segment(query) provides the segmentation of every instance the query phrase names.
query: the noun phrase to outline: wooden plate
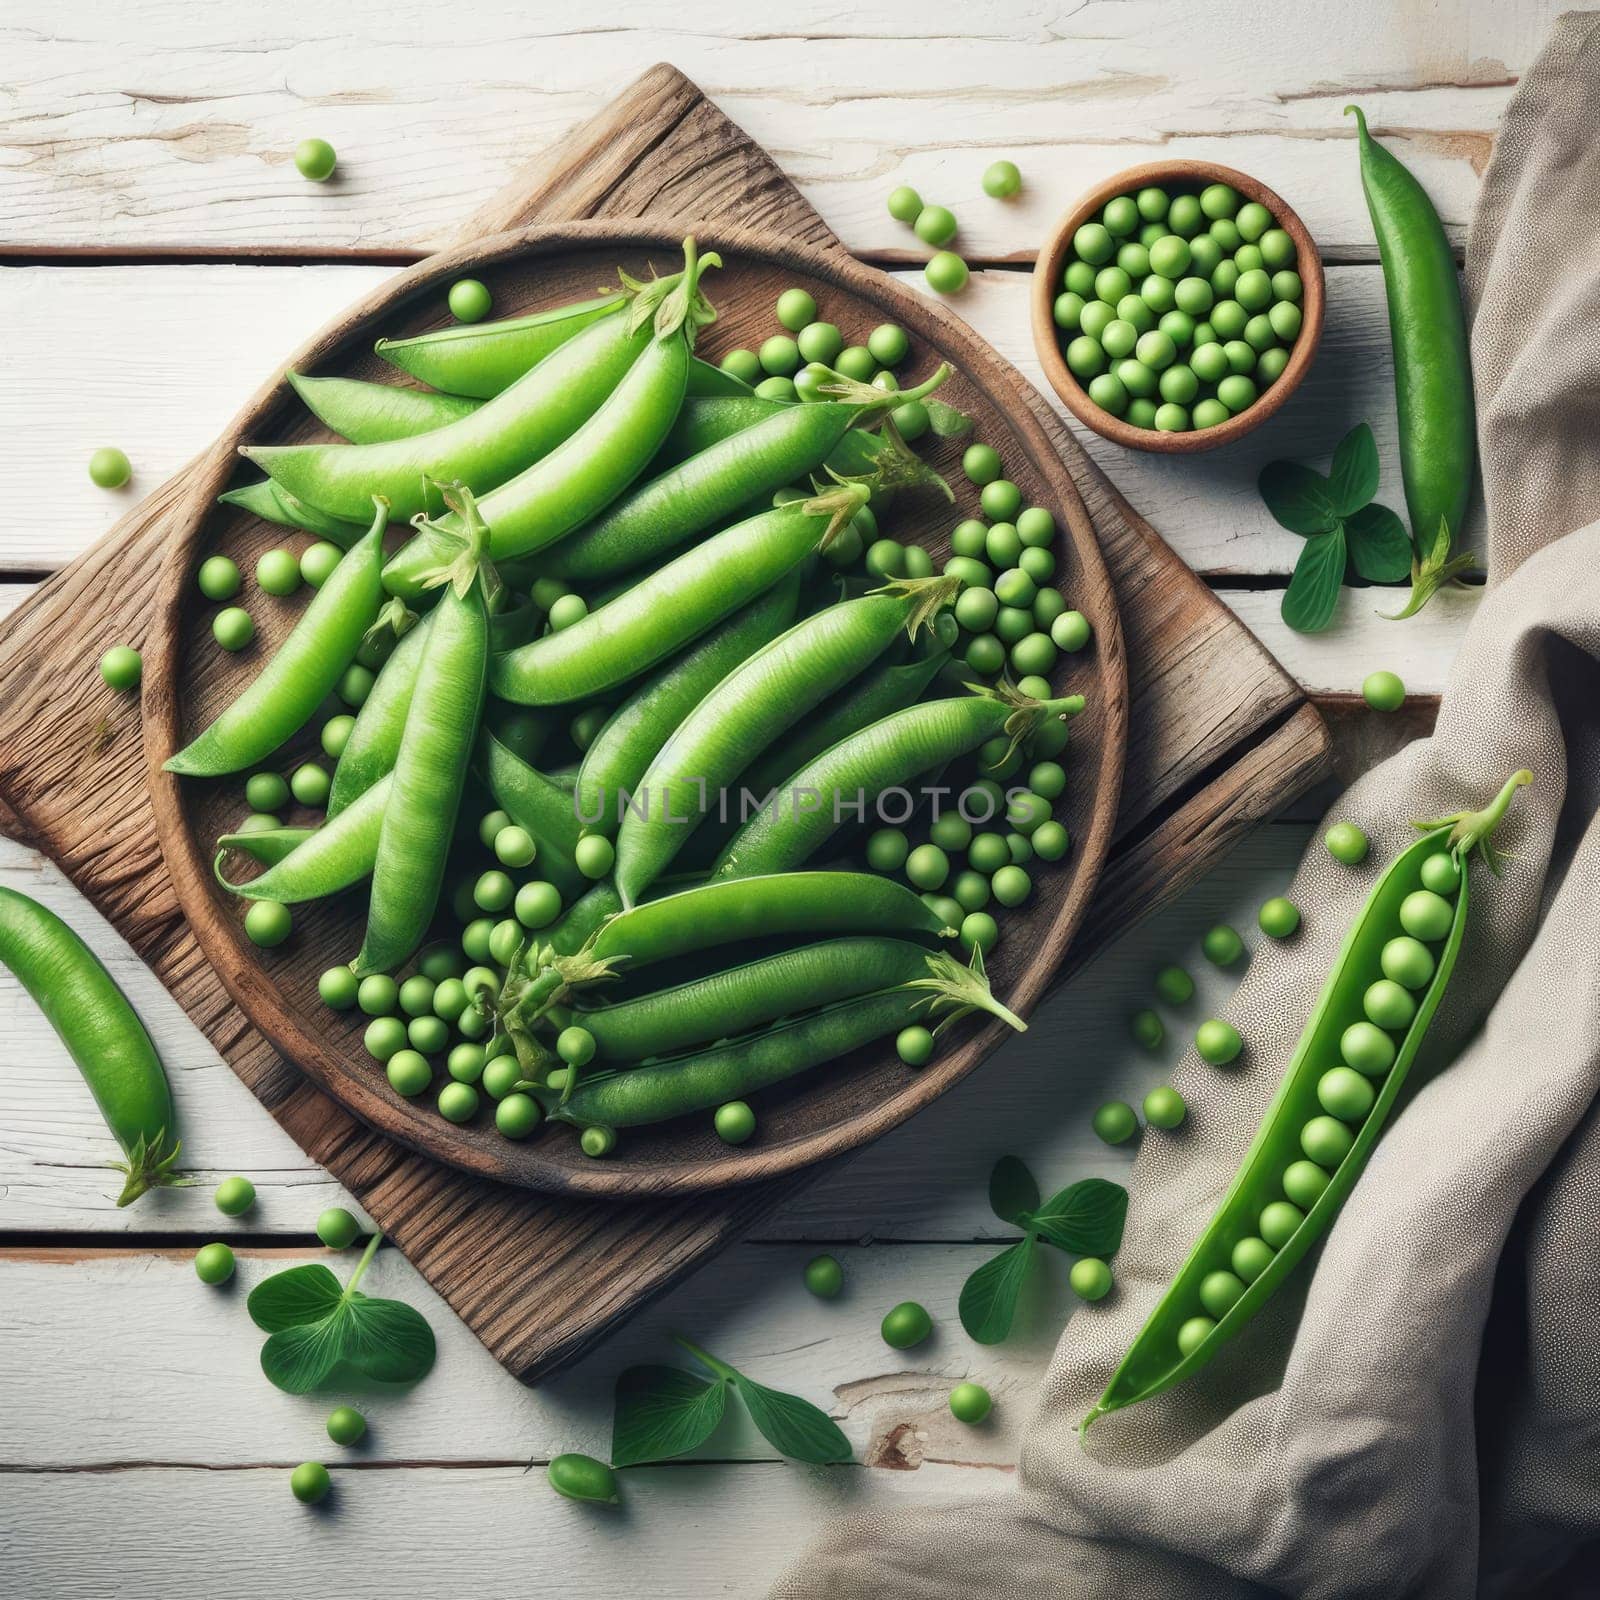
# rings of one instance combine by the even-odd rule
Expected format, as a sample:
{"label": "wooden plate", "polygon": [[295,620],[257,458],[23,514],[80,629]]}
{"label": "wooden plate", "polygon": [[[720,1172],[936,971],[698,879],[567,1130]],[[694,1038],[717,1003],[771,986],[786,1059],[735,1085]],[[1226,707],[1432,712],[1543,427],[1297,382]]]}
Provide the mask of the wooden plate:
{"label": "wooden plate", "polygon": [[[745,1147],[723,1146],[706,1116],[628,1134],[605,1162],[583,1157],[572,1129],[556,1129],[519,1145],[497,1135],[487,1114],[465,1128],[444,1122],[432,1104],[399,1098],[361,1045],[362,1016],[329,1012],[317,996],[317,977],[359,947],[365,894],[295,908],[295,934],[277,951],[260,951],[243,936],[243,903],[218,888],[211,873],[212,841],[243,817],[242,779],[178,780],[161,765],[234,697],[291,628],[307,597],[273,601],[248,581],[244,598],[257,622],[256,644],[231,657],[215,645],[193,573],[204,556],[223,551],[248,575],[262,550],[311,540],[215,503],[218,492],[253,475],[236,458],[237,444],[325,437],[276,377],[254,397],[199,466],[169,546],[144,679],[143,726],[157,828],[177,896],[208,959],[233,998],[274,1046],[358,1117],[429,1156],[495,1178],[538,1188],[590,1194],[678,1193],[768,1178],[859,1146],[886,1133],[970,1072],[1011,1031],[998,1021],[962,1023],[927,1069],[906,1069],[887,1040],[758,1097],[759,1134]],[[747,230],[696,229],[702,248],[719,250],[726,266],[705,280],[720,315],[698,346],[711,359],[738,345],[753,346],[776,329],[772,306],[783,287],[802,286],[854,344],[882,321],[898,322],[914,341],[907,373],[924,374],[942,357],[957,369],[940,396],[976,418],[976,437],[995,444],[1027,501],[1051,507],[1059,522],[1057,583],[1095,627],[1092,646],[1059,664],[1053,680],[1087,696],[1089,707],[1073,724],[1068,791],[1055,809],[1074,841],[1064,862],[1030,864],[1037,890],[1027,907],[1007,912],[989,970],[997,993],[1024,1016],[1038,1000],[1078,926],[1113,833],[1125,750],[1128,688],[1114,597],[1089,520],[1062,464],[1023,402],[1024,381],[956,317],[853,261]],[[428,259],[369,296],[290,358],[294,369],[397,382],[400,376],[369,353],[377,336],[407,336],[446,323],[446,287],[468,272],[490,285],[497,317],[518,314],[589,296],[623,267],[637,276],[675,268],[683,230],[620,221],[510,231]],[[976,513],[976,492],[959,473],[960,441],[926,452],[958,490],[955,508],[926,495],[896,506],[886,531],[923,544],[942,562],[954,522]],[[284,772],[315,754],[318,720],[273,763]]]}

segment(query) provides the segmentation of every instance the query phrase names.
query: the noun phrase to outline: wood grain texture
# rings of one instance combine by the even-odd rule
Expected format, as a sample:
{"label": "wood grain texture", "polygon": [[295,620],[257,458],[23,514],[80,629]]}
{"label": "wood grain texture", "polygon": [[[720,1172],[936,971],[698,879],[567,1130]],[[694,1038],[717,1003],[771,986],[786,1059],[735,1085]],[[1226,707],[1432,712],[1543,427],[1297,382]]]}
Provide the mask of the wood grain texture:
{"label": "wood grain texture", "polygon": [[[83,665],[111,642],[139,643],[150,615],[163,529],[175,492],[169,484],[124,521],[108,540],[44,586],[0,634],[0,786],[6,830],[51,854],[118,926],[297,1143],[344,1182],[500,1361],[525,1379],[550,1372],[651,1296],[680,1278],[797,1190],[799,1179],[731,1192],[715,1204],[679,1199],[645,1207],[551,1200],[439,1169],[364,1129],[273,1054],[227,999],[183,924],[160,864],[139,772],[137,712],[90,677]],[[1250,754],[1262,805],[1281,803],[1316,779],[1327,762],[1327,742],[1315,724],[1286,740],[1303,700],[1295,687],[1109,486],[1043,399],[1033,394],[1029,404],[1066,461],[1099,533],[1124,614],[1136,737],[1130,747],[1117,867],[1165,898],[1182,872],[1204,870],[1208,839],[1226,844],[1240,797],[1226,770]],[[659,67],[638,88],[642,105],[663,99],[684,113],[648,143],[652,162],[704,164],[711,134],[749,143],[711,108],[677,93],[678,73]],[[549,193],[568,215],[605,206],[616,175],[587,197],[569,145],[557,161]],[[818,226],[797,194],[769,222],[805,234]],[[1182,833],[1182,859],[1163,855],[1164,825]],[[69,696],[59,693],[63,666],[79,676]],[[1125,920],[1149,907],[1124,905]]]}

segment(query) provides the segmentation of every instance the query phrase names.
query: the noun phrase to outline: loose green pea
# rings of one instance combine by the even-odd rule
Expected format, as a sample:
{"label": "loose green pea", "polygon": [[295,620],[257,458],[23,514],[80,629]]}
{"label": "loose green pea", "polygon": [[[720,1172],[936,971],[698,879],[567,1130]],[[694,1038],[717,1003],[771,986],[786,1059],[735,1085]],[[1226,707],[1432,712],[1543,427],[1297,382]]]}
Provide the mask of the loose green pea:
{"label": "loose green pea", "polygon": [[993,876],[990,886],[997,903],[1010,908],[1023,904],[1031,894],[1032,884],[1028,874],[1021,866],[1012,864],[1000,868]]}
{"label": "loose green pea", "polygon": [[561,899],[558,890],[550,883],[536,880],[523,885],[517,892],[513,906],[515,917],[525,928],[535,930],[548,926],[561,912]]}
{"label": "loose green pea", "polygon": [[1130,1020],[1130,1033],[1136,1043],[1145,1049],[1153,1051],[1160,1048],[1165,1039],[1165,1028],[1158,1014],[1152,1010],[1146,1009],[1134,1013]]}
{"label": "loose green pea", "polygon": [[[502,1136],[514,1140],[526,1139],[537,1129],[543,1118],[542,1110],[537,1101],[525,1094],[512,1092],[508,1088],[498,1098],[494,1116],[496,1129]],[[514,1060],[514,1058],[497,1058],[497,1060]],[[486,1073],[485,1086],[489,1087]]]}
{"label": "loose green pea", "polygon": [[1053,303],[1052,316],[1057,327],[1069,332],[1079,330],[1082,313],[1086,304],[1084,298],[1076,292],[1068,290],[1057,296]]}
{"label": "loose green pea", "polygon": [[1454,921],[1454,910],[1449,901],[1428,889],[1421,889],[1406,895],[1399,908],[1399,921],[1405,932],[1422,941],[1439,941],[1447,935]]}
{"label": "loose green pea", "polygon": [[1366,1077],[1348,1067],[1341,1066],[1332,1068],[1321,1076],[1316,1089],[1318,1100],[1325,1111],[1345,1122],[1358,1122],[1365,1118],[1375,1102],[1376,1092]]}
{"label": "loose green pea", "polygon": [[1207,959],[1220,968],[1226,969],[1236,964],[1245,953],[1245,947],[1242,939],[1235,929],[1228,925],[1222,924],[1209,929],[1202,939],[1202,952]]}
{"label": "loose green pea", "polygon": [[799,370],[801,359],[798,347],[794,339],[786,335],[773,335],[763,342],[758,351],[758,358],[763,369],[771,376],[790,377]]}
{"label": "loose green pea", "polygon": [[1271,280],[1274,295],[1279,302],[1298,303],[1303,296],[1303,285],[1299,274],[1292,270],[1281,270],[1273,273]]}
{"label": "loose green pea", "polygon": [[887,210],[893,219],[907,224],[914,223],[923,208],[922,199],[915,189],[907,185],[900,185],[891,191],[887,199]]}
{"label": "loose green pea", "polygon": [[336,164],[336,152],[329,142],[319,138],[308,138],[299,142],[294,152],[294,163],[300,174],[310,181],[324,182],[333,174]]}
{"label": "loose green pea", "polygon": [[1091,1303],[1103,1299],[1113,1286],[1112,1271],[1104,1260],[1094,1257],[1083,1257],[1074,1262],[1069,1274],[1070,1287],[1080,1299]]}
{"label": "loose green pea", "polygon": [[1051,862],[1062,860],[1070,846],[1070,837],[1066,828],[1058,822],[1052,820],[1041,823],[1033,833],[1030,841],[1034,852],[1042,861]]}
{"label": "loose green pea", "polygon": [[797,333],[816,319],[817,309],[815,300],[805,289],[791,288],[782,292],[777,299],[775,309],[777,319],[782,326],[791,332]]}
{"label": "loose green pea", "polygon": [[298,561],[290,551],[275,548],[266,552],[258,559],[255,569],[255,577],[258,585],[263,591],[276,597],[286,597],[296,592],[301,585],[302,579]]}
{"label": "loose green pea", "polygon": [[1174,402],[1168,402],[1157,407],[1154,419],[1154,427],[1160,432],[1187,432],[1192,422],[1186,407]]}
{"label": "loose green pea", "polygon": [[1260,1237],[1275,1250],[1280,1250],[1288,1243],[1304,1219],[1304,1215],[1298,1207],[1288,1201],[1276,1201],[1268,1204],[1263,1210],[1258,1222]]}
{"label": "loose green pea", "polygon": [[1313,1118],[1304,1125],[1300,1140],[1302,1149],[1310,1160],[1325,1169],[1335,1169],[1353,1147],[1354,1136],[1344,1123],[1331,1116],[1322,1115]]}
{"label": "loose green pea", "polygon": [[763,399],[784,402],[794,402],[798,400],[798,392],[791,377],[780,375],[772,375],[755,385],[754,392],[756,396]]}
{"label": "loose green pea", "polygon": [[1235,1245],[1231,1254],[1231,1264],[1236,1275],[1247,1283],[1254,1282],[1270,1265],[1276,1254],[1276,1250],[1259,1237],[1247,1236]]}
{"label": "loose green pea", "polygon": [[463,1124],[471,1120],[477,1113],[480,1103],[478,1091],[472,1085],[452,1080],[441,1088],[437,1103],[440,1114],[452,1123]]}
{"label": "loose green pea", "polygon": [[1120,1100],[1112,1100],[1104,1103],[1094,1112],[1092,1123],[1094,1132],[1106,1145],[1115,1146],[1124,1144],[1134,1136],[1138,1129],[1138,1121],[1132,1107]]}
{"label": "loose green pea", "polygon": [[1159,998],[1169,1005],[1182,1007],[1193,998],[1195,991],[1194,981],[1186,970],[1176,965],[1169,965],[1157,970],[1154,981],[1154,986]]}
{"label": "loose green pea", "polygon": [[126,484],[131,476],[131,465],[125,452],[113,447],[103,447],[94,451],[90,458],[88,470],[91,480],[96,486],[109,489],[119,488]]}
{"label": "loose green pea", "polygon": [[245,914],[244,926],[247,937],[260,948],[276,948],[287,940],[292,930],[292,916],[287,907],[266,901],[255,901]]}
{"label": "loose green pea", "polygon": [[1160,1086],[1148,1092],[1143,1101],[1143,1108],[1146,1121],[1150,1126],[1165,1130],[1175,1129],[1184,1121],[1187,1111],[1186,1103],[1177,1090],[1169,1086]]}
{"label": "loose green pea", "polygon": [[969,953],[975,950],[988,954],[998,943],[999,929],[995,919],[985,911],[971,912],[961,920],[958,937],[962,945]]}
{"label": "loose green pea", "polygon": [[819,1299],[834,1299],[842,1292],[844,1276],[841,1263],[831,1254],[821,1254],[808,1261],[804,1269],[803,1278],[807,1290]]}
{"label": "loose green pea", "polygon": [[992,1408],[992,1397],[984,1387],[974,1382],[969,1381],[959,1384],[951,1391],[948,1402],[951,1413],[959,1421],[973,1427],[982,1422]]}
{"label": "loose green pea", "polygon": [[342,1250],[348,1248],[360,1234],[361,1226],[359,1221],[348,1209],[341,1207],[330,1207],[320,1213],[315,1224],[316,1235],[325,1247],[334,1250]]}
{"label": "loose green pea", "polygon": [[759,360],[755,352],[747,349],[739,348],[727,352],[719,363],[719,369],[754,387],[762,375]]}
{"label": "loose green pea", "polygon": [[1362,684],[1363,698],[1372,709],[1382,712],[1391,712],[1400,708],[1405,698],[1404,684],[1397,674],[1387,670],[1379,670],[1367,675]]}
{"label": "loose green pea", "polygon": [[934,1039],[930,1030],[921,1026],[912,1026],[900,1031],[896,1040],[897,1053],[902,1062],[913,1067],[921,1067],[931,1059],[934,1048]]}
{"label": "loose green pea", "polygon": [[935,253],[927,262],[924,269],[925,280],[929,288],[942,295],[954,295],[965,289],[970,279],[970,271],[967,262],[959,255],[946,249]]}
{"label": "loose green pea", "polygon": [[391,1088],[403,1097],[414,1098],[425,1092],[432,1083],[432,1070],[422,1053],[409,1049],[400,1049],[391,1054],[386,1063],[386,1075]]}
{"label": "loose green pea", "polygon": [[356,993],[361,1011],[372,1018],[392,1015],[398,1005],[398,987],[393,978],[385,974],[372,974],[360,980]]}
{"label": "loose green pea", "polygon": [[235,1270],[235,1259],[233,1251],[225,1243],[214,1242],[200,1247],[194,1258],[194,1270],[201,1283],[214,1286],[227,1282],[233,1275]]}
{"label": "loose green pea", "polygon": [[1206,1062],[1214,1066],[1226,1065],[1236,1059],[1242,1049],[1242,1040],[1235,1027],[1221,1019],[1208,1019],[1196,1030],[1195,1043],[1197,1051]]}
{"label": "loose green pea", "polygon": [[1121,416],[1126,412],[1129,402],[1128,390],[1119,377],[1111,373],[1101,373],[1090,380],[1087,391],[1090,401],[1113,416]]}
{"label": "loose green pea", "polygon": [[898,1303],[885,1314],[881,1326],[881,1333],[885,1342],[893,1348],[904,1350],[920,1344],[928,1338],[932,1330],[932,1318],[924,1307],[912,1300]]}
{"label": "loose green pea", "polygon": [[1413,937],[1401,935],[1388,941],[1380,953],[1380,966],[1385,976],[1409,990],[1419,990],[1427,986],[1433,975],[1434,961],[1426,946]]}
{"label": "loose green pea", "polygon": [[358,991],[358,981],[348,965],[326,970],[319,979],[319,994],[325,1004],[337,1011],[347,1010],[355,1005]]}
{"label": "loose green pea", "polygon": [[596,880],[609,875],[615,860],[615,848],[610,838],[597,834],[589,834],[579,838],[574,851],[574,860],[579,870],[585,877]]}
{"label": "loose green pea", "polygon": [[434,1055],[443,1050],[449,1039],[449,1027],[443,1020],[433,1015],[424,1015],[412,1018],[407,1027],[407,1035],[410,1046],[425,1055]]}
{"label": "loose green pea", "polygon": [[196,581],[203,596],[214,601],[230,599],[238,593],[242,585],[242,579],[237,565],[226,556],[216,555],[206,559],[198,569]]}
{"label": "loose green pea", "polygon": [[100,659],[99,668],[103,681],[114,690],[125,691],[138,685],[142,673],[142,662],[139,652],[125,645],[116,645],[107,650]]}
{"label": "loose green pea", "polygon": [[329,1414],[325,1425],[328,1436],[335,1443],[346,1447],[355,1445],[365,1436],[367,1429],[366,1419],[358,1410],[349,1406],[339,1406]]}
{"label": "loose green pea", "polygon": [[343,753],[354,727],[354,718],[346,714],[331,717],[322,727],[319,734],[319,741],[324,752],[330,759],[337,761]]}
{"label": "loose green pea", "polygon": [[256,1197],[255,1187],[249,1180],[240,1176],[230,1176],[219,1183],[214,1191],[214,1203],[219,1211],[230,1217],[242,1215],[254,1205]]}
{"label": "loose green pea", "polygon": [[1328,1172],[1310,1159],[1293,1162],[1286,1170],[1283,1179],[1284,1193],[1290,1201],[1305,1210],[1309,1210],[1327,1189],[1330,1180]]}
{"label": "loose green pea", "polygon": [[1050,637],[1059,649],[1070,654],[1083,649],[1088,642],[1091,634],[1091,627],[1086,617],[1079,611],[1066,611],[1056,618],[1050,628]]}
{"label": "loose green pea", "polygon": [[243,608],[229,607],[217,613],[212,622],[212,629],[215,640],[225,650],[236,652],[245,648],[252,642],[255,630],[253,620]]}
{"label": "loose green pea", "polygon": [[315,763],[308,762],[303,764],[294,771],[289,780],[290,791],[300,804],[313,808],[320,809],[326,806],[331,789],[331,777],[324,768]]}
{"label": "loose green pea", "polygon": [[946,206],[924,206],[912,226],[918,237],[928,244],[937,248],[946,245],[956,235],[958,224],[954,215]]}
{"label": "loose green pea", "polygon": [[485,319],[492,307],[492,299],[489,289],[480,280],[465,278],[453,283],[448,294],[448,305],[451,313],[460,323],[475,323]]}
{"label": "loose green pea", "polygon": [[1334,859],[1351,867],[1360,864],[1368,854],[1370,842],[1364,831],[1356,824],[1349,822],[1339,822],[1331,826],[1324,837],[1325,846]]}
{"label": "loose green pea", "polygon": [[1006,657],[1005,646],[990,633],[973,639],[967,650],[966,661],[972,671],[983,677],[992,677],[998,674],[1004,666]]}
{"label": "loose green pea", "polygon": [[1206,1275],[1199,1285],[1198,1298],[1209,1314],[1218,1319],[1222,1318],[1245,1292],[1246,1285],[1235,1273],[1225,1270],[1217,1270]]}
{"label": "loose green pea", "polygon": [[1300,912],[1293,902],[1284,897],[1274,897],[1263,904],[1258,913],[1257,921],[1262,932],[1275,939],[1287,939],[1296,932],[1300,924]]}

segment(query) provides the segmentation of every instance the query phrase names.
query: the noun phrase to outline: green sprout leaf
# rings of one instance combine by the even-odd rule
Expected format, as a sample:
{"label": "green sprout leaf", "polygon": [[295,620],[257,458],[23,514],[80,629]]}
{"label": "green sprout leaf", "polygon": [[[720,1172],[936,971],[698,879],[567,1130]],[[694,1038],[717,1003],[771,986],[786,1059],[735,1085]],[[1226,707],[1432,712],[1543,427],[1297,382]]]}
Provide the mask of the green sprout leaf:
{"label": "green sprout leaf", "polygon": [[1057,1192],[1046,1204],[1023,1219],[1023,1224],[1054,1245],[1069,1253],[1111,1259],[1120,1247],[1128,1204],[1128,1192],[1120,1185],[1097,1177],[1078,1181]]}
{"label": "green sprout leaf", "polygon": [[1290,628],[1305,633],[1321,632],[1332,622],[1346,565],[1346,543],[1343,525],[1336,522],[1330,531],[1308,537],[1280,606],[1281,617]]}
{"label": "green sprout leaf", "polygon": [[816,1406],[802,1398],[761,1385],[735,1372],[732,1381],[757,1428],[772,1446],[789,1459],[819,1464],[839,1463],[850,1460],[852,1455],[850,1443],[837,1424]]}
{"label": "green sprout leaf", "polygon": [[1377,448],[1370,424],[1362,422],[1352,429],[1336,448],[1330,470],[1328,492],[1334,517],[1348,518],[1370,502],[1377,491],[1379,479],[1379,461]]}
{"label": "green sprout leaf", "polygon": [[1030,1231],[1027,1236],[980,1266],[967,1279],[959,1296],[958,1313],[963,1327],[970,1337],[980,1344],[990,1345],[1002,1342],[1011,1330],[1020,1296],[1034,1261],[1035,1235]]}
{"label": "green sprout leaf", "polygon": [[328,1267],[315,1263],[285,1270],[262,1282],[250,1293],[246,1309],[257,1326],[270,1335],[260,1352],[262,1369],[274,1386],[296,1395],[313,1391],[343,1369],[379,1381],[398,1384],[418,1381],[430,1371],[436,1356],[435,1338],[425,1319],[408,1304],[361,1294],[357,1288],[382,1238],[375,1233],[347,1285],[341,1286]]}
{"label": "green sprout leaf", "polygon": [[724,1379],[704,1380],[680,1368],[647,1364],[626,1369],[616,1380],[611,1465],[621,1467],[674,1458],[699,1447],[712,1435],[724,1415],[728,1385]]}
{"label": "green sprout leaf", "polygon": [[1365,505],[1347,517],[1344,523],[1350,561],[1361,578],[1373,583],[1396,583],[1404,581],[1410,573],[1412,558],[1411,541],[1399,516],[1388,507],[1374,502]]}
{"label": "green sprout leaf", "polygon": [[1326,532],[1334,523],[1336,517],[1328,480],[1297,461],[1275,461],[1263,468],[1258,479],[1258,490],[1271,515],[1289,531],[1305,536]]}
{"label": "green sprout leaf", "polygon": [[989,1203],[995,1215],[1002,1221],[1020,1226],[1022,1217],[1039,1206],[1041,1197],[1037,1182],[1025,1164],[1018,1157],[1006,1155],[999,1158],[991,1172],[988,1189]]}

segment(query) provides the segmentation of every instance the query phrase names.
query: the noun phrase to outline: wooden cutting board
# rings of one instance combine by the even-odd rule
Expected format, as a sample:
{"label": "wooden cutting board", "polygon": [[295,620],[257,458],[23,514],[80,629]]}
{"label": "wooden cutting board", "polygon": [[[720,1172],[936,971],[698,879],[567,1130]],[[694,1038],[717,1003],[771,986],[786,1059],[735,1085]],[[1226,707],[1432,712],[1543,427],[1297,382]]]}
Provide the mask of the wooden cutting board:
{"label": "wooden cutting board", "polygon": [[[0,625],[0,828],[51,856],[124,935],[284,1129],[351,1191],[505,1367],[529,1382],[569,1361],[644,1302],[708,1260],[822,1169],[737,1189],[646,1203],[583,1201],[511,1188],[432,1163],[361,1125],[274,1053],[227,997],[183,920],[161,858],[144,781],[137,701],[105,689],[92,665],[110,643],[142,644],[153,613],[164,545],[185,474],[180,472]],[[1063,978],[1081,961],[1198,878],[1245,832],[1321,777],[1329,766],[1329,736],[1321,717],[1261,646],[1108,484],[1045,401],[1029,389],[1028,403],[1059,449],[1097,529],[1121,605],[1130,678],[1131,730],[1116,841]],[[826,249],[843,247],[770,159],[674,68],[659,65],[510,184],[464,226],[462,240],[534,222],[645,216],[770,228]]]}

